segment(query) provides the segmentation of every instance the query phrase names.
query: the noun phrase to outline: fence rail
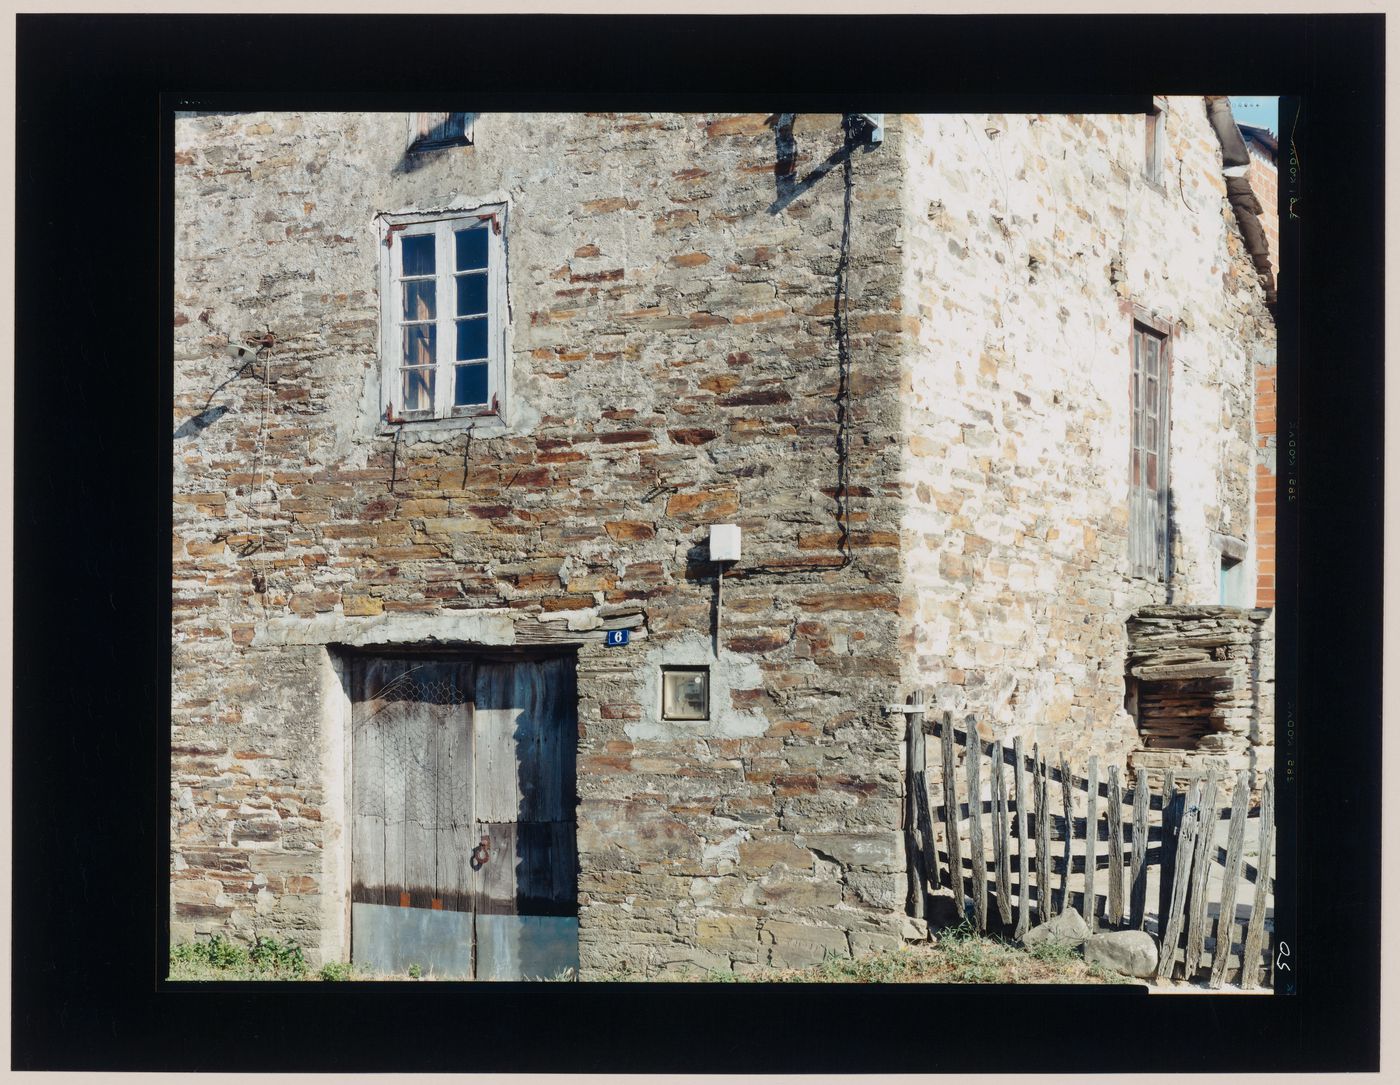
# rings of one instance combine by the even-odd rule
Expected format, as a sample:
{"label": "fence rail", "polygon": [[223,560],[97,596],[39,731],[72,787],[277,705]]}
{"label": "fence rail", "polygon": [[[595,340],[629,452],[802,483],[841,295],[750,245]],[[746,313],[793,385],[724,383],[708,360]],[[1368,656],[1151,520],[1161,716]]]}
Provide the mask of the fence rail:
{"label": "fence rail", "polygon": [[[920,693],[909,707],[907,828],[912,911],[927,915],[933,893],[951,889],[956,905],[981,930],[996,930],[1020,939],[1030,927],[1075,907],[1092,931],[1136,929],[1155,934],[1160,947],[1157,979],[1202,979],[1214,989],[1233,979],[1243,988],[1272,985],[1266,933],[1272,922],[1273,770],[1263,773],[1256,807],[1251,770],[1236,773],[1232,788],[1224,773],[1167,774],[1156,792],[1141,774],[1127,787],[1127,768],[1089,758],[1080,775],[1061,757],[1051,757],[1035,746],[1028,756],[1020,736],[1010,745],[977,737],[974,720],[957,729],[948,714],[926,725]],[[928,756],[926,734],[937,738],[938,756]],[[961,796],[956,761],[962,752]]]}

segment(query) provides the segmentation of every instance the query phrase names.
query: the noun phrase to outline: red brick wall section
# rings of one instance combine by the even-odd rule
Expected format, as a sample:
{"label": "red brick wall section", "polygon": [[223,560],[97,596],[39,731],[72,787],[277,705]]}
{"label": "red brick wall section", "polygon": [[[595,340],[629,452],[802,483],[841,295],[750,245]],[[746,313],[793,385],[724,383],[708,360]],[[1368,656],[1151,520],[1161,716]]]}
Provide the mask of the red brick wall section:
{"label": "red brick wall section", "polygon": [[1277,427],[1277,366],[1256,366],[1255,383],[1255,424],[1258,447],[1258,460],[1255,470],[1255,498],[1257,554],[1256,606],[1273,607],[1275,603],[1276,571]]}
{"label": "red brick wall section", "polygon": [[1255,149],[1251,148],[1251,164],[1248,176],[1251,186],[1263,209],[1260,219],[1268,242],[1270,263],[1277,284],[1280,273],[1279,254],[1279,208],[1278,171],[1276,165],[1263,158]]}

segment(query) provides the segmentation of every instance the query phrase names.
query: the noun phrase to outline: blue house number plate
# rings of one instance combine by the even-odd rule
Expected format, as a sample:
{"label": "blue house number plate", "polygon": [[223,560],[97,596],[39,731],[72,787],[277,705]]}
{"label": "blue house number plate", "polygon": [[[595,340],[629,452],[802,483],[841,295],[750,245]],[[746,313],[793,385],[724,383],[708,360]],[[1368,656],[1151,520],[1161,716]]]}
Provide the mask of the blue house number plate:
{"label": "blue house number plate", "polygon": [[605,642],[607,646],[624,646],[629,643],[630,635],[630,631],[626,629],[605,630]]}

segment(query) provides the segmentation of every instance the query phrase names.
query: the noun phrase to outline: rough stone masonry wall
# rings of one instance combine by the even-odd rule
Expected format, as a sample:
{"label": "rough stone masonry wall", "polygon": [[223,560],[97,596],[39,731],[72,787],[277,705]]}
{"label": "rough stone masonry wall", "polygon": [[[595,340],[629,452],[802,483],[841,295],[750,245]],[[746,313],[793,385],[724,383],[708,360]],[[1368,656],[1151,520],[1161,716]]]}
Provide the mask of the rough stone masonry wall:
{"label": "rough stone masonry wall", "polygon": [[[840,166],[783,201],[775,181],[775,133],[762,116],[480,115],[473,146],[408,156],[405,114],[243,114],[181,116],[177,123],[173,574],[172,939],[218,930],[295,937],[317,958],[344,957],[346,858],[344,712],[331,646],[355,639],[527,639],[578,632],[580,943],[583,974],[802,963],[897,942],[904,892],[898,832],[902,725],[878,713],[899,677],[900,378],[904,317],[900,126],[890,125],[882,150],[854,156],[850,278],[853,565],[836,570],[834,293],[844,199]],[[508,199],[511,401],[504,435],[382,433],[375,423],[378,335],[376,212]],[[661,722],[654,690],[657,665],[707,660],[712,570],[692,559],[714,521],[742,525],[746,555],[726,587],[715,718],[705,726]],[[841,147],[838,116],[799,116],[794,131],[797,180]],[[261,362],[219,389],[234,372],[224,342],[271,328],[279,342]],[[606,619],[638,625],[631,647],[606,650],[586,632]]]}
{"label": "rough stone masonry wall", "polygon": [[[941,708],[975,715],[986,736],[1021,732],[1080,763],[1091,751],[1121,764],[1140,739],[1123,706],[1127,616],[1150,603],[1216,602],[1220,533],[1252,542],[1252,345],[1272,344],[1272,325],[1225,197],[1219,147],[1199,98],[1171,98],[1166,120],[1165,185],[1151,186],[1143,176],[1145,129],[1143,116],[933,115],[908,119],[905,137],[906,310],[916,322],[916,341],[903,370],[908,438],[904,480],[909,679],[927,688]],[[1173,327],[1170,456],[1173,523],[1170,585],[1132,578],[1128,561],[1129,385],[1133,305]]]}

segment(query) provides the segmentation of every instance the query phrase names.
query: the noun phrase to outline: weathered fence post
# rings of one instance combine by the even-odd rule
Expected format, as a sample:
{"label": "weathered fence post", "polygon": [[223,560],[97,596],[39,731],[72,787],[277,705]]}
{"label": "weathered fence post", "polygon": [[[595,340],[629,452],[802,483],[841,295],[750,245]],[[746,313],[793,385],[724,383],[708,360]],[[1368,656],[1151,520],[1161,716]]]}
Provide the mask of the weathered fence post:
{"label": "weathered fence post", "polygon": [[1018,914],[1014,937],[1021,940],[1029,928],[1030,901],[1027,821],[1023,739],[1019,735],[1014,738],[1013,751],[1015,759],[1014,776],[1018,853]]}
{"label": "weathered fence post", "polygon": [[949,878],[957,910],[960,915],[965,915],[966,903],[961,854],[959,804],[957,795],[952,717],[950,712],[944,712],[942,722],[941,745],[944,800],[944,817],[947,835],[949,859]]}
{"label": "weathered fence post", "polygon": [[[925,737],[926,733],[925,714],[921,711],[913,715],[913,727],[917,734],[917,770],[915,794],[917,821],[922,840],[922,852],[930,891],[937,889],[941,883],[933,823],[929,802]],[[913,704],[921,709],[925,703],[922,690],[914,694]]]}
{"label": "weathered fence post", "polygon": [[1039,922],[1044,923],[1052,918],[1050,887],[1049,803],[1048,798],[1048,767],[1040,755],[1038,743],[1034,747],[1034,782],[1037,843],[1036,848],[1036,867]]}
{"label": "weathered fence post", "polygon": [[991,782],[993,793],[994,842],[997,903],[999,917],[1004,926],[1010,926],[1012,919],[1012,905],[1010,893],[1010,853],[1007,799],[1005,781],[1005,748],[999,740],[993,740],[993,762]]}
{"label": "weathered fence post", "polygon": [[1232,952],[1238,879],[1243,855],[1245,825],[1249,796],[1248,771],[1241,771],[1238,775],[1232,803],[1220,911],[1215,930],[1215,943],[1210,974],[1209,987],[1220,988],[1227,974]]}
{"label": "weathered fence post", "polygon": [[1060,899],[1058,912],[1063,913],[1071,907],[1069,880],[1072,862],[1073,824],[1072,793],[1072,776],[1067,762],[1062,753],[1059,760],[1061,790],[1064,818],[1064,863],[1060,879]]}
{"label": "weathered fence post", "polygon": [[1108,775],[1108,809],[1109,863],[1106,923],[1114,927],[1121,927],[1123,916],[1123,874],[1122,797],[1118,765],[1110,765]]}
{"label": "weathered fence post", "polygon": [[1095,892],[1095,885],[1097,838],[1097,796],[1098,762],[1097,756],[1089,756],[1087,768],[1087,783],[1086,833],[1085,837],[1084,916],[1091,934],[1096,933],[1098,925]]}
{"label": "weathered fence post", "polygon": [[1210,864],[1214,851],[1217,826],[1216,803],[1219,783],[1217,773],[1213,768],[1208,774],[1199,812],[1197,836],[1191,869],[1191,884],[1188,896],[1189,906],[1184,966],[1186,980],[1192,979],[1199,967],[1204,948],[1204,939],[1208,907],[1207,898]]}
{"label": "weathered fence post", "polygon": [[1272,857],[1274,810],[1274,772],[1270,768],[1266,773],[1260,808],[1260,846],[1253,902],[1244,948],[1240,981],[1241,987],[1248,989],[1256,985],[1264,936],[1265,915],[1271,880],[1270,871]]}
{"label": "weathered fence post", "polygon": [[980,780],[981,758],[980,740],[977,735],[975,721],[970,717],[965,721],[967,754],[965,760],[967,781],[969,816],[969,847],[972,866],[974,914],[977,930],[986,931],[987,909],[987,873],[981,809],[981,784]]}
{"label": "weathered fence post", "polygon": [[1139,772],[1134,782],[1130,884],[1130,928],[1142,930],[1145,924],[1147,867],[1146,858],[1150,830],[1149,820],[1150,791],[1144,774]]}
{"label": "weathered fence post", "polygon": [[1178,788],[1175,775],[1168,771],[1164,776],[1162,800],[1162,837],[1159,849],[1159,891],[1158,928],[1159,940],[1164,930],[1171,903],[1180,826],[1186,797]]}
{"label": "weathered fence post", "polygon": [[[906,725],[906,788],[904,817],[905,827],[906,860],[909,878],[908,913],[915,918],[922,918],[927,914],[926,900],[929,876],[936,877],[936,870],[930,871],[927,866],[925,841],[918,813],[917,791],[924,785],[923,769],[924,743],[921,712],[905,713]],[[923,704],[922,690],[914,692],[908,703],[917,708]]]}
{"label": "weathered fence post", "polygon": [[1192,786],[1179,822],[1180,830],[1176,844],[1170,900],[1164,916],[1163,932],[1160,942],[1159,962],[1156,976],[1159,980],[1171,977],[1183,923],[1183,914],[1189,882],[1189,875],[1199,823],[1199,810],[1202,786],[1198,779]]}

